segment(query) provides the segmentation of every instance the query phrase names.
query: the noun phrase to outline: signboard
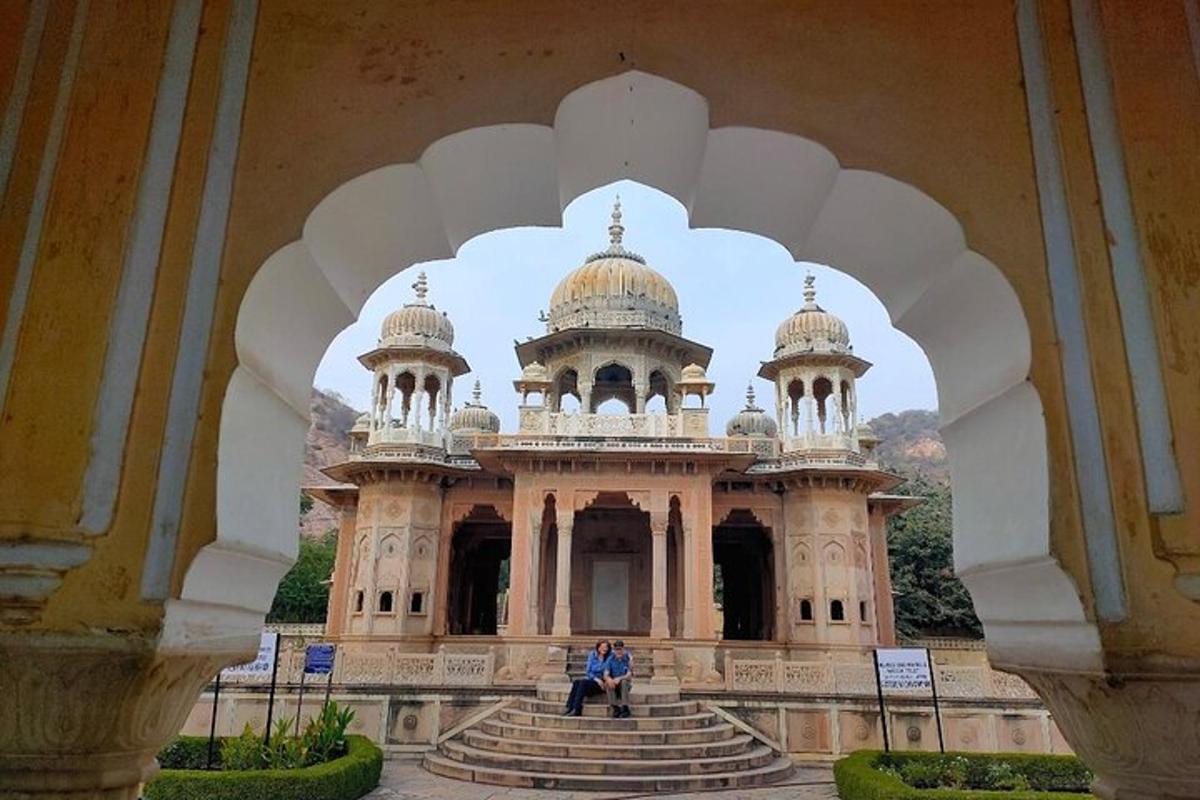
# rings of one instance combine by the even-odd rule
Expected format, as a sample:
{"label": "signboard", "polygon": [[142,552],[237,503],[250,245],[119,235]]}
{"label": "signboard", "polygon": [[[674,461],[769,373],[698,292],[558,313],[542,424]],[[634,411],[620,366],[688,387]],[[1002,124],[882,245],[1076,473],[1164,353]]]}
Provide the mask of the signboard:
{"label": "signboard", "polygon": [[876,650],[880,687],[884,689],[912,690],[917,689],[932,690],[933,686],[927,651],[922,648],[881,648]]}
{"label": "signboard", "polygon": [[273,674],[278,638],[277,633],[264,631],[261,636],[257,657],[253,661],[229,667],[222,671],[222,676],[226,677],[237,676],[249,676],[258,675],[269,676]]}
{"label": "signboard", "polygon": [[305,650],[304,673],[326,675],[333,672],[336,648],[335,644],[309,644]]}

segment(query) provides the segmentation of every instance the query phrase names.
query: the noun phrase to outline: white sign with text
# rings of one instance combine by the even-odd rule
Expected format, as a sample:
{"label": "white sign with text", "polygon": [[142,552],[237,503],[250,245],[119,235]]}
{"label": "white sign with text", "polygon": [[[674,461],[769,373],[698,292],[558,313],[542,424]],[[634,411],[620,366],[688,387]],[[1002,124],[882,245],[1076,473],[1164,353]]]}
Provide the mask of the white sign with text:
{"label": "white sign with text", "polygon": [[229,667],[222,671],[223,676],[271,675],[274,667],[278,634],[271,632],[262,632],[257,656],[253,661]]}
{"label": "white sign with text", "polygon": [[878,662],[880,686],[884,689],[933,689],[927,650],[914,648],[881,648],[876,650]]}

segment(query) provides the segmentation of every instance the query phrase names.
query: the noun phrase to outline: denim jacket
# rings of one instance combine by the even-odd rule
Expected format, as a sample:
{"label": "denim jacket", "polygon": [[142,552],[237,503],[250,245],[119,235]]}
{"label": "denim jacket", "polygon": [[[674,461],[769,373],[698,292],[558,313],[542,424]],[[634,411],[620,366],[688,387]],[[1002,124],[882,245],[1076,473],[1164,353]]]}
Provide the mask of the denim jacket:
{"label": "denim jacket", "polygon": [[609,656],[600,656],[596,650],[592,650],[588,657],[586,669],[586,677],[593,680],[597,680],[603,677],[609,662]]}

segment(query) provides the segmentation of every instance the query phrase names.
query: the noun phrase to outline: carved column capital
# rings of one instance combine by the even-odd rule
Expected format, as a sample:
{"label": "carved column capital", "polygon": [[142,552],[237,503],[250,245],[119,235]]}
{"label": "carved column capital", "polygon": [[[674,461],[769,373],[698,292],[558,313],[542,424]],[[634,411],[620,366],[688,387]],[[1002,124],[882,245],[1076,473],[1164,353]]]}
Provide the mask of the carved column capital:
{"label": "carved column capital", "polygon": [[1103,800],[1177,800],[1200,797],[1200,728],[1197,723],[1197,711],[1200,707],[1200,674],[1071,674],[1020,669],[1019,674],[1036,690],[1051,711],[1055,722],[1074,750],[1097,775],[1091,790]]}

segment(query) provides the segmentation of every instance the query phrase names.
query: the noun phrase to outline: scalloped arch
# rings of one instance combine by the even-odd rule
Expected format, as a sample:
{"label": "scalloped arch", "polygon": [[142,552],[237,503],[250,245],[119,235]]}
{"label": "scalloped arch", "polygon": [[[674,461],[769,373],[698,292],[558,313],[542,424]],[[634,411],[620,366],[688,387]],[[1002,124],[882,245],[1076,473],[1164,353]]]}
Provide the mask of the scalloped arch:
{"label": "scalloped arch", "polygon": [[519,225],[559,225],[561,209],[587,189],[630,178],[671,194],[688,209],[693,227],[725,227],[752,232],[778,241],[797,259],[829,263],[867,285],[884,303],[895,326],[913,337],[929,356],[938,386],[939,408],[955,483],[956,561],[987,630],[990,652],[1000,662],[1050,663],[1061,668],[1096,668],[1100,662],[1099,634],[1086,617],[1077,589],[1050,551],[1047,441],[1040,400],[1029,381],[1030,337],[1019,300],[998,268],[968,246],[961,225],[946,209],[918,189],[878,173],[842,168],[834,154],[819,144],[787,133],[734,126],[710,130],[705,98],[686,87],[636,70],[583,86],[563,98],[552,125],[508,124],[471,129],[431,143],[416,163],[384,166],[335,188],[313,209],[300,240],[280,249],[260,268],[241,305],[235,334],[239,361],[223,403],[218,459],[217,540],[202,550],[188,570],[181,599],[168,609],[168,626],[186,624],[189,604],[219,604],[238,612],[234,633],[251,642],[272,593],[251,587],[274,586],[295,554],[294,501],[311,377],[327,345],[382,281],[415,263],[450,257],[464,241],[482,232]]}

